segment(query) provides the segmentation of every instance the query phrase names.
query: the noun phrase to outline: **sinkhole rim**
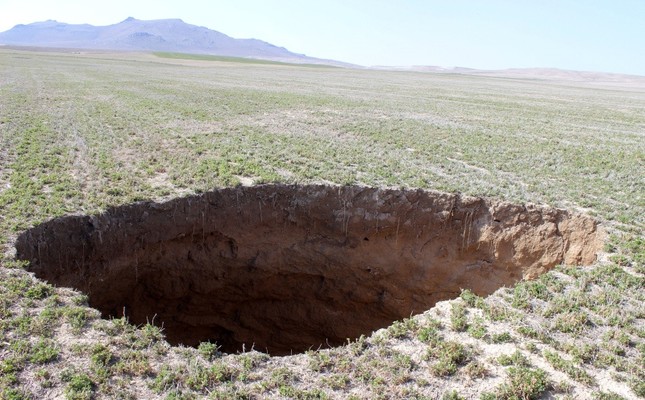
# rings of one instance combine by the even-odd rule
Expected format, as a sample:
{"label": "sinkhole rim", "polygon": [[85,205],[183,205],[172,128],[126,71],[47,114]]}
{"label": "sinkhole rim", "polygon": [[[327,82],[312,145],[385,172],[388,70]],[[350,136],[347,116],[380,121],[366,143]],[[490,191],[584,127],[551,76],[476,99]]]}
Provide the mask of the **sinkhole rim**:
{"label": "sinkhole rim", "polygon": [[486,296],[503,286],[540,275],[559,263],[590,264],[602,246],[604,236],[598,222],[587,216],[560,209],[418,189],[393,189],[356,186],[303,185],[256,185],[221,189],[162,202],[140,202],[111,208],[100,214],[67,216],[51,220],[23,232],[16,242],[16,258],[29,261],[37,277],[55,285],[75,288],[88,296],[90,305],[106,316],[120,317],[118,309],[131,308],[130,323],[137,325],[152,320],[163,324],[167,341],[172,345],[182,344],[194,347],[207,340],[223,346],[225,353],[234,354],[242,346],[275,355],[289,355],[328,345],[335,347],[398,321],[431,309],[439,301],[457,297],[463,288]]}

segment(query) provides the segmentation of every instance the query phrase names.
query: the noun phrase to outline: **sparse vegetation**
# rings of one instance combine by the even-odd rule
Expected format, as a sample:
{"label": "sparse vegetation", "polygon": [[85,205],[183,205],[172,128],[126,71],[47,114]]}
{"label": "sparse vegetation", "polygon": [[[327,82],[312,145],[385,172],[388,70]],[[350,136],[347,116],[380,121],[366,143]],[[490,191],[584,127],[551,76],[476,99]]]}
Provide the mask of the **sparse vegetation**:
{"label": "sparse vegetation", "polygon": [[[178,55],[81,55],[0,49],[0,304],[0,398],[271,398],[479,398],[530,399],[553,393],[578,398],[645,398],[645,304],[645,207],[642,200],[645,116],[645,88],[455,75],[352,70],[247,62]],[[159,200],[223,186],[265,182],[354,184],[415,187],[496,197],[511,201],[544,203],[594,214],[611,233],[605,248],[609,255],[590,267],[562,267],[482,299],[465,287],[458,298],[337,348],[275,358],[253,351],[237,355],[222,354],[217,343],[204,342],[197,348],[169,347],[162,328],[151,323],[136,327],[123,318],[103,321],[84,295],[40,281],[24,271],[25,265],[13,259],[12,248],[17,233],[44,220],[69,213],[93,213],[111,206],[147,199]]]}
{"label": "sparse vegetation", "polygon": [[545,371],[537,368],[535,369],[524,367],[510,367],[507,371],[507,381],[499,387],[496,394],[496,398],[503,399],[537,399],[548,389],[550,385]]}

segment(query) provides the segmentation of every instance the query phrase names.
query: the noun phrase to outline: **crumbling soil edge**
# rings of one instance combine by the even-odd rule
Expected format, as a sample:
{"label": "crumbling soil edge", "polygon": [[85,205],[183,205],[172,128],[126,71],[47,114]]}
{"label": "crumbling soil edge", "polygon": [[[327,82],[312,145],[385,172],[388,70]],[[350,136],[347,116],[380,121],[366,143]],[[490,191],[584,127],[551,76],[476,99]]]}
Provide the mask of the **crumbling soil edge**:
{"label": "crumbling soil edge", "polygon": [[216,341],[227,352],[239,351],[243,345],[275,354],[288,354],[328,345],[334,346],[430,308],[438,301],[456,297],[462,289],[469,289],[479,295],[488,295],[500,287],[538,276],[559,264],[590,265],[603,245],[604,234],[597,222],[586,216],[544,206],[512,204],[491,199],[419,190],[395,190],[352,186],[298,185],[264,185],[248,187],[227,188],[161,203],[145,202],[112,208],[99,215],[62,217],[47,222],[22,233],[16,241],[17,259],[30,261],[30,269],[40,278],[60,286],[73,287],[89,295],[90,305],[100,310],[105,317],[126,315],[137,325],[153,319],[164,326],[169,342],[195,345],[204,340]]}

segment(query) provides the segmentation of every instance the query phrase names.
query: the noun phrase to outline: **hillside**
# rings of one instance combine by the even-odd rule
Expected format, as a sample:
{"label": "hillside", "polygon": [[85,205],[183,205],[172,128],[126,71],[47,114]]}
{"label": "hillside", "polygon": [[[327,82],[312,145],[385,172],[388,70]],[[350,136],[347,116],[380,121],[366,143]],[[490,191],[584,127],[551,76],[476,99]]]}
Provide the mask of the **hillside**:
{"label": "hillside", "polygon": [[256,39],[236,39],[219,32],[203,27],[188,24],[179,19],[171,19],[146,21],[129,18],[119,23],[106,26],[95,26],[87,24],[68,24],[51,20],[16,26],[10,30],[0,33],[0,43],[8,45],[79,49],[101,49],[127,51],[156,51],[256,58],[303,63],[321,63],[326,61],[291,52],[284,48]]}

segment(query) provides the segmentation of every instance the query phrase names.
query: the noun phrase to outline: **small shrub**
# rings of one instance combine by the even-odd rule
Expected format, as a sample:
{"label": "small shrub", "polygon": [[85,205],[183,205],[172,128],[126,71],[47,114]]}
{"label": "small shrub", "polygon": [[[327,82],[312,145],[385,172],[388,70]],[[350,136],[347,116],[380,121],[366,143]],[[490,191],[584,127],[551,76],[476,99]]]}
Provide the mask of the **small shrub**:
{"label": "small shrub", "polygon": [[481,318],[476,318],[470,326],[468,326],[467,332],[474,338],[479,339],[483,338],[486,334],[486,328]]}
{"label": "small shrub", "polygon": [[93,392],[93,383],[89,376],[83,373],[79,373],[69,377],[68,384],[65,389],[65,395],[66,399],[71,400],[88,400],[92,398]]}
{"label": "small shrub", "polygon": [[147,375],[151,373],[152,369],[145,352],[135,350],[131,350],[123,353],[120,358],[113,367],[116,373],[122,373],[132,375]]}
{"label": "small shrub", "polygon": [[465,331],[468,326],[467,322],[466,311],[466,307],[464,303],[452,303],[451,308],[451,315],[450,319],[452,328],[454,331],[461,332]]}
{"label": "small shrub", "polygon": [[526,337],[534,339],[539,339],[541,335],[538,331],[530,327],[526,326],[521,326],[516,329],[518,333]]}
{"label": "small shrub", "polygon": [[105,345],[97,344],[92,347],[91,352],[91,356],[90,358],[93,365],[100,366],[107,366],[111,362],[112,358],[112,354],[110,350]]}
{"label": "small shrub", "polygon": [[468,306],[473,307],[480,308],[480,309],[484,307],[484,300],[482,297],[478,296],[468,289],[462,289],[460,296],[461,298]]}
{"label": "small shrub", "polygon": [[533,369],[525,367],[510,367],[507,371],[508,376],[507,381],[498,388],[497,395],[497,399],[524,399],[528,400],[537,399],[550,387],[546,372],[540,369]]}
{"label": "small shrub", "polygon": [[53,293],[53,287],[49,285],[41,283],[36,283],[29,288],[25,293],[25,297],[32,299],[42,299],[49,296]]}
{"label": "small shrub", "polygon": [[464,367],[463,372],[472,379],[483,378],[489,375],[489,372],[485,365],[477,361],[474,361],[469,363]]}
{"label": "small shrub", "polygon": [[220,346],[216,345],[218,344],[207,342],[201,342],[198,347],[198,350],[201,355],[207,359],[210,360],[220,356],[222,354],[219,352]]}
{"label": "small shrub", "polygon": [[63,314],[66,318],[68,322],[71,326],[73,331],[78,334],[82,329],[85,325],[89,317],[88,309],[81,307],[69,307],[64,310]]}
{"label": "small shrub", "polygon": [[517,314],[512,311],[509,307],[499,304],[491,304],[483,310],[485,314],[491,321],[506,321],[515,317]]}
{"label": "small shrub", "polygon": [[432,373],[437,376],[446,376],[454,374],[457,370],[458,366],[466,362],[468,358],[468,353],[465,347],[460,343],[453,341],[449,341],[445,342],[440,342],[428,349],[426,357],[439,360],[430,367]]}
{"label": "small shrub", "polygon": [[329,387],[334,390],[340,390],[346,388],[350,382],[350,378],[345,374],[333,374],[329,376],[324,378],[323,377],[323,382]]}
{"label": "small shrub", "polygon": [[52,361],[58,358],[59,352],[58,346],[51,340],[41,340],[36,343],[31,352],[30,361],[34,363],[41,364],[47,363]]}
{"label": "small shrub", "polygon": [[536,353],[538,352],[538,348],[536,344],[532,342],[527,342],[525,345],[526,350],[530,351],[532,353]]}
{"label": "small shrub", "polygon": [[575,380],[582,383],[589,385],[595,384],[595,379],[582,369],[577,367],[575,362],[565,360],[557,353],[545,350],[543,354],[549,363],[556,369],[565,373]]}
{"label": "small shrub", "polygon": [[0,387],[4,384],[9,385],[17,383],[17,375],[24,367],[23,362],[15,358],[7,358],[0,361]]}
{"label": "small shrub", "polygon": [[170,388],[174,387],[178,385],[181,379],[178,373],[167,366],[163,366],[159,372],[156,376],[154,380],[150,385],[150,387],[154,392],[158,393],[162,393],[166,391]]}
{"label": "small shrub", "polygon": [[0,392],[0,398],[4,400],[28,400],[32,399],[31,395],[27,393],[22,390],[15,388],[7,388]]}
{"label": "small shrub", "polygon": [[402,338],[406,337],[418,329],[418,322],[414,319],[408,318],[401,321],[395,321],[386,331],[394,338]]}
{"label": "small shrub", "polygon": [[265,380],[263,384],[268,389],[278,388],[282,386],[288,385],[292,383],[296,380],[296,375],[289,369],[285,367],[281,367],[276,369],[271,372],[271,377],[269,380]]}
{"label": "small shrub", "polygon": [[613,392],[596,392],[592,393],[593,400],[625,400],[625,398]]}
{"label": "small shrub", "polygon": [[455,374],[457,370],[457,364],[449,358],[441,358],[435,363],[430,367],[430,369],[433,375],[441,377],[445,376],[449,376]]}
{"label": "small shrub", "polygon": [[559,315],[556,319],[554,324],[554,328],[561,332],[566,333],[577,333],[582,331],[590,323],[589,319],[587,315],[584,311],[577,311],[573,312],[569,312]]}
{"label": "small shrub", "polygon": [[88,304],[89,297],[87,295],[83,294],[78,294],[77,296],[73,297],[73,299],[72,300],[75,305],[80,306],[87,306]]}
{"label": "small shrub", "polygon": [[509,355],[500,355],[496,360],[503,366],[530,366],[530,363],[526,357],[519,351],[515,351],[515,352]]}
{"label": "small shrub", "polygon": [[599,346],[587,343],[581,344],[575,342],[566,348],[567,353],[568,353],[577,360],[584,363],[589,363],[595,359],[599,351],[598,347]]}
{"label": "small shrub", "polygon": [[640,397],[645,397],[645,381],[643,380],[634,380],[630,385],[630,387],[635,394]]}
{"label": "small shrub", "polygon": [[435,342],[440,339],[440,336],[437,330],[433,327],[423,327],[418,331],[417,336],[420,341],[426,343],[430,343]]}
{"label": "small shrub", "polygon": [[445,392],[443,395],[441,399],[442,400],[464,400],[464,397],[460,396],[456,390],[451,390],[453,391]]}
{"label": "small shrub", "polygon": [[513,340],[512,336],[507,332],[503,332],[505,333],[496,334],[492,335],[491,340],[491,342],[496,344],[507,343],[512,342]]}
{"label": "small shrub", "polygon": [[151,346],[155,344],[155,343],[164,339],[164,336],[161,328],[152,324],[148,323],[139,328],[137,338],[136,345],[141,348],[146,348]]}
{"label": "small shrub", "polygon": [[318,372],[326,371],[331,369],[333,365],[331,358],[328,352],[316,351],[309,351],[306,353],[309,357],[309,366],[313,371]]}

